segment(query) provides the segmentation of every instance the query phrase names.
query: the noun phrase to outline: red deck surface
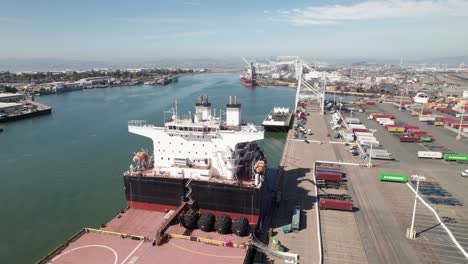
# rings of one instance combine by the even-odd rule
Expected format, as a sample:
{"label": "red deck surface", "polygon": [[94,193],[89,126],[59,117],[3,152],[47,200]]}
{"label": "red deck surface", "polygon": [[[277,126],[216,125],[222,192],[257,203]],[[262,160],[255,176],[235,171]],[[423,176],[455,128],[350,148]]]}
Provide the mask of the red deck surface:
{"label": "red deck surface", "polygon": [[120,214],[120,218],[116,217],[107,223],[104,230],[134,235],[147,237],[154,238],[157,229],[161,224],[161,222],[166,213],[162,212],[154,211],[150,211],[138,209],[130,209],[124,213]]}
{"label": "red deck surface", "polygon": [[[238,264],[243,263],[247,250],[242,248],[235,248],[211,245],[198,242],[174,238],[170,239],[160,246],[153,246],[151,241],[134,240],[129,237],[125,238],[116,235],[91,231],[84,234],[64,248],[60,253],[47,263],[64,263],[117,264],[123,263],[134,264],[159,263],[201,263],[205,264],[216,263]],[[118,218],[112,219],[107,225],[105,230],[114,232],[123,233],[153,238],[157,228],[158,228],[165,213],[135,209],[129,209]],[[229,241],[240,244],[249,241],[249,237],[240,238],[234,235],[221,235],[214,232],[206,233],[200,230],[195,230],[191,235],[223,241]],[[166,233],[182,233],[186,230],[177,224],[170,227]]]}
{"label": "red deck surface", "polygon": [[49,263],[60,263],[65,264],[76,263],[103,264],[126,263],[130,264],[163,263],[201,263],[205,264],[214,263],[239,264],[243,262],[246,253],[245,249],[214,246],[201,243],[177,239],[172,239],[167,243],[160,246],[152,246],[152,243],[148,241],[144,242],[127,238],[123,239],[117,236],[97,233],[88,233],[80,237],[77,241],[73,242]]}

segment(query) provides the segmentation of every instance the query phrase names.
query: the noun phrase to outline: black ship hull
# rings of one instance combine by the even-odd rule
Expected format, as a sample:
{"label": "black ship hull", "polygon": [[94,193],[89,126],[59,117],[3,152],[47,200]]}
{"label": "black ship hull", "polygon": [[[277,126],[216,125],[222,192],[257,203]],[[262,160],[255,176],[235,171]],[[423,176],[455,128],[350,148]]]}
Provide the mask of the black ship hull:
{"label": "black ship hull", "polygon": [[[268,201],[262,197],[262,189],[237,185],[227,184],[205,181],[199,181],[193,180],[190,184],[192,199],[197,202],[202,211],[215,213],[215,215],[228,214],[233,217],[244,216],[252,223],[257,223],[260,217],[263,213],[261,209]],[[124,176],[125,192],[128,207],[148,210],[165,211],[171,210],[177,208],[188,191],[185,186],[188,180],[184,179],[153,177],[131,176]]]}
{"label": "black ship hull", "polygon": [[51,108],[47,108],[49,109],[39,110],[34,112],[22,114],[11,116],[1,117],[0,119],[0,123],[5,122],[14,121],[29,118],[42,115],[51,114],[52,109]]}

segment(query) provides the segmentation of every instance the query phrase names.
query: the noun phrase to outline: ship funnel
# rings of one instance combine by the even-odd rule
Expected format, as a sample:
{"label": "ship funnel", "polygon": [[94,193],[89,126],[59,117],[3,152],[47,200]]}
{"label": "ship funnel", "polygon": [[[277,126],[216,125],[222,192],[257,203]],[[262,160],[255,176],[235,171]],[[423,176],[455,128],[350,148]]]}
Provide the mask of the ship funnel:
{"label": "ship funnel", "polygon": [[201,95],[198,97],[198,101],[196,104],[195,116],[201,117],[197,120],[200,121],[211,120],[212,118],[212,112],[211,105],[209,102],[208,96],[204,97],[205,96]]}
{"label": "ship funnel", "polygon": [[234,96],[234,100],[232,100],[232,96],[230,96],[229,99],[229,104],[227,104],[226,113],[226,122],[227,126],[239,126],[241,123],[242,118],[241,111],[241,106],[242,105],[238,104],[237,96]]}

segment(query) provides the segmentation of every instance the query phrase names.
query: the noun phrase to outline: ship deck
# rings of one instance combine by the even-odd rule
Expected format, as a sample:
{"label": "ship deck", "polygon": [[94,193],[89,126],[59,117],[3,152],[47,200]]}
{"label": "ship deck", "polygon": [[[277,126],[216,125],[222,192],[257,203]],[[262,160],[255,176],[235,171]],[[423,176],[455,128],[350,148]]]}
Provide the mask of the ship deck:
{"label": "ship deck", "polygon": [[[255,181],[252,179],[243,179],[245,178],[234,180],[227,180],[220,178],[210,178],[206,179],[200,178],[194,180],[200,181],[213,182],[230,185],[240,185],[246,187],[257,188],[259,187],[255,185]],[[172,176],[166,172],[160,172],[156,173],[153,168],[148,168],[150,169],[141,170],[134,172],[126,172],[125,175],[128,176],[132,176],[137,177],[135,176],[147,177],[170,178],[177,178]],[[207,166],[195,166],[191,167],[185,166],[179,166],[179,168],[202,169],[207,169]]]}
{"label": "ship deck", "polygon": [[[109,263],[130,263],[134,264],[157,263],[230,263],[234,264],[243,263],[248,248],[238,246],[249,243],[250,237],[238,237],[234,235],[221,235],[214,232],[206,233],[196,229],[189,239],[184,239],[184,235],[177,236],[177,234],[187,234],[186,230],[177,224],[171,226],[166,233],[171,237],[163,244],[159,246],[153,246],[152,240],[165,214],[161,212],[134,209],[130,209],[114,218],[102,229],[98,230],[92,229],[85,229],[66,243],[58,250],[50,254],[48,258],[44,259],[38,263],[98,263],[102,264]],[[198,238],[202,238],[235,243],[233,247],[215,245],[198,241],[192,241],[195,234]],[[171,236],[171,232],[177,233]]]}

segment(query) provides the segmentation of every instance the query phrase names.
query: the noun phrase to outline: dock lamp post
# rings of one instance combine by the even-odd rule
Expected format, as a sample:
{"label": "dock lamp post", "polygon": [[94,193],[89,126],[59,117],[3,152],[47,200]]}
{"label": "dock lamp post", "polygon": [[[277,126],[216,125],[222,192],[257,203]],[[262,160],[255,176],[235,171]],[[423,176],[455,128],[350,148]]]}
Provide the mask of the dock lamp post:
{"label": "dock lamp post", "polygon": [[460,125],[458,130],[458,134],[456,138],[456,140],[461,140],[462,138],[461,134],[462,130],[462,129],[464,118],[465,109],[463,107],[462,110],[460,120]]}
{"label": "dock lamp post", "polygon": [[399,110],[402,111],[402,101],[403,89],[401,89],[400,99]]}
{"label": "dock lamp post", "polygon": [[414,228],[415,217],[417,201],[419,196],[419,185],[420,181],[425,181],[426,179],[426,177],[418,175],[413,175],[412,174],[411,179],[416,181],[417,182],[416,187],[416,191],[414,204],[413,211],[411,226],[411,227],[407,229],[406,233],[406,237],[410,239],[415,239],[416,237],[416,232]]}
{"label": "dock lamp post", "polygon": [[341,96],[339,99],[340,106],[339,104],[339,111],[341,115],[342,100]]}
{"label": "dock lamp post", "polygon": [[373,143],[370,144],[369,160],[367,164],[368,169],[369,168],[372,168],[373,164],[372,166],[372,157]]}

